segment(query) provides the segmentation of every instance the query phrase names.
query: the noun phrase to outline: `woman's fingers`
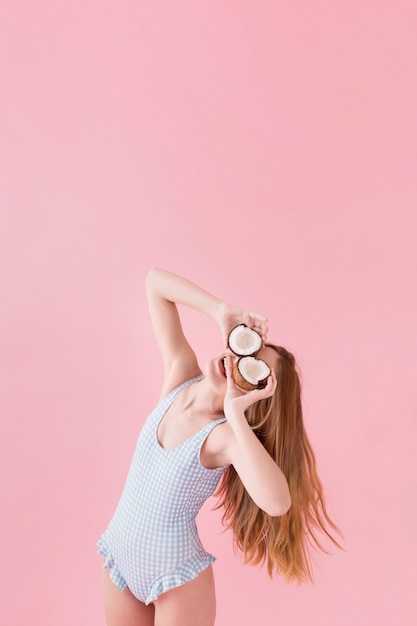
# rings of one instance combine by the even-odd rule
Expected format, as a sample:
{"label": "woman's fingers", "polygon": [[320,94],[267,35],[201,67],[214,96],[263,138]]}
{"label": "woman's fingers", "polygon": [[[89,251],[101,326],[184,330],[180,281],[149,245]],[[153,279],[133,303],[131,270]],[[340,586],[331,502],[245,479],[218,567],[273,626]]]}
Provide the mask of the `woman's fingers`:
{"label": "woman's fingers", "polygon": [[250,311],[248,311],[250,317],[254,319],[255,321],[265,323],[268,321],[268,318],[258,313]]}
{"label": "woman's fingers", "polygon": [[276,388],[277,382],[276,376],[274,371],[271,371],[271,375],[268,377],[266,386],[262,389],[256,389],[249,393],[253,394],[254,402],[257,400],[264,399],[270,397],[274,394]]}
{"label": "woman's fingers", "polygon": [[264,341],[266,341],[268,330],[268,323],[267,325],[268,318],[260,314],[252,312],[248,312],[249,319],[247,325],[260,334]]}
{"label": "woman's fingers", "polygon": [[237,387],[234,380],[233,375],[233,364],[232,359],[230,355],[226,355],[225,359],[225,363],[227,382],[228,387],[234,391],[237,391]]}
{"label": "woman's fingers", "polygon": [[264,389],[271,395],[274,393],[277,385],[277,379],[274,370],[271,370],[271,373],[268,379],[267,385]]}
{"label": "woman's fingers", "polygon": [[261,314],[228,304],[224,302],[221,305],[217,318],[223,335],[225,348],[228,348],[228,338],[229,334],[234,327],[243,323],[245,324],[257,332],[262,338],[265,343],[268,331],[268,318]]}

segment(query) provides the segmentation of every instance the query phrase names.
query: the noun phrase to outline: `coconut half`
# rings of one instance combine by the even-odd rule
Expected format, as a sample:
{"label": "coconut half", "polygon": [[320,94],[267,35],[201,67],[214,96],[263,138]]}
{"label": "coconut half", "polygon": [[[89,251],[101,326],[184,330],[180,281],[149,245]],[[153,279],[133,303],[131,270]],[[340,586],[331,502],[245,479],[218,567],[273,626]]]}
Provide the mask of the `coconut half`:
{"label": "coconut half", "polygon": [[253,356],[262,348],[262,338],[258,333],[244,324],[240,324],[231,331],[228,338],[228,343],[230,350],[239,356]]}
{"label": "coconut half", "polygon": [[267,383],[267,380],[271,373],[271,370],[265,361],[256,358],[252,356],[243,356],[234,364],[233,371],[233,377],[236,384],[241,388],[248,391],[256,389],[261,389],[265,387]]}

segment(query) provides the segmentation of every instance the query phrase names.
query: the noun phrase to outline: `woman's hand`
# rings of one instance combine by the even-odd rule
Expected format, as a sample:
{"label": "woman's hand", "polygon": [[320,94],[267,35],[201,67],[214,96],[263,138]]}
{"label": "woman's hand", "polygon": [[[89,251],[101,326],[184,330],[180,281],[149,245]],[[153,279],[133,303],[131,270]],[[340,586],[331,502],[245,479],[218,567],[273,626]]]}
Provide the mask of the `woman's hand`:
{"label": "woman's hand", "polygon": [[268,330],[267,318],[260,314],[254,313],[236,306],[235,306],[222,302],[219,305],[217,313],[217,320],[223,336],[224,347],[228,349],[228,337],[232,329],[239,324],[244,324],[257,332],[261,336],[264,343],[266,342]]}
{"label": "woman's hand", "polygon": [[277,383],[275,372],[272,369],[270,377],[268,377],[267,384],[263,389],[257,389],[250,391],[245,391],[239,388],[234,381],[232,373],[233,365],[233,361],[231,356],[227,355],[225,359],[225,365],[227,377],[227,389],[224,401],[224,411],[226,418],[236,413],[243,413],[253,404],[259,400],[272,397],[275,391]]}

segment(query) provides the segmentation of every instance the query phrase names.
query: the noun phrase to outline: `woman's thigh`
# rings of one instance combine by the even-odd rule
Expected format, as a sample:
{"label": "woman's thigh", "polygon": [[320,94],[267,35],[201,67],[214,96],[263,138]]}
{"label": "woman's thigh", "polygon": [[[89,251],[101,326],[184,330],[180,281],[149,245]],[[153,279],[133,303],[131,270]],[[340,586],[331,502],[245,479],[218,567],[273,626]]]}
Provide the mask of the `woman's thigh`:
{"label": "woman's thigh", "polygon": [[215,622],[216,605],[213,569],[211,566],[201,572],[196,578],[185,584],[175,588],[161,595],[155,602],[155,626],[213,626]]}
{"label": "woman's thigh", "polygon": [[102,582],[103,586],[104,606],[106,618],[107,626],[154,626],[154,616],[155,610],[153,605],[147,606],[136,598],[127,587],[123,592],[113,583],[110,577],[109,568],[103,568]]}

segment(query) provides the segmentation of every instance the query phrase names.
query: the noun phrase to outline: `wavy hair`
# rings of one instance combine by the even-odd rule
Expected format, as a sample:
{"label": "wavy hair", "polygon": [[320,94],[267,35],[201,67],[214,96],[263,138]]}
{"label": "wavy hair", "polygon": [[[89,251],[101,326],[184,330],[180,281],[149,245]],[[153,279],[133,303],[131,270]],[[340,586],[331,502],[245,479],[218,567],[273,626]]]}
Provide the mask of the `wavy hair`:
{"label": "wavy hair", "polygon": [[220,498],[215,508],[224,508],[223,521],[227,529],[232,529],[235,547],[243,554],[244,562],[252,564],[266,564],[270,578],[275,573],[281,573],[287,581],[313,582],[310,549],[313,546],[327,553],[318,535],[323,533],[335,546],[342,548],[331,531],[341,536],[340,530],[328,515],[323,494],[323,488],[317,472],[315,456],[304,427],[301,399],[301,385],[294,356],[284,348],[271,344],[265,344],[278,353],[277,387],[273,397],[258,401],[247,410],[246,415],[251,428],[283,472],[288,482],[291,498],[291,507],[287,513],[278,517],[270,516],[255,504],[245,489],[235,469],[231,465],[224,474],[216,495]]}

